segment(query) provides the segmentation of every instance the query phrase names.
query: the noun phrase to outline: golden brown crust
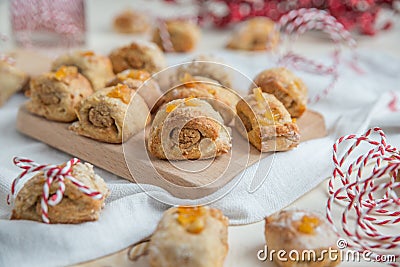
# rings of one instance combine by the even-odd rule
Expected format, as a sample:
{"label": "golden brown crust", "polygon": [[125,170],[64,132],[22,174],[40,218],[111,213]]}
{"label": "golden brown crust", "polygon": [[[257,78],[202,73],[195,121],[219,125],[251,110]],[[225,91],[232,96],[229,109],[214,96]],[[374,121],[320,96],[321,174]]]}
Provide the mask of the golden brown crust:
{"label": "golden brown crust", "polygon": [[149,20],[147,16],[133,10],[125,10],[119,14],[114,18],[113,25],[114,30],[115,30],[120,33],[143,33],[149,30],[150,28]]}
{"label": "golden brown crust", "polygon": [[[200,37],[200,28],[195,24],[189,21],[177,20],[170,20],[165,22],[165,27],[168,32],[169,36],[169,40],[171,41],[173,48],[173,52],[188,52],[193,50],[196,46]],[[152,41],[158,45],[162,50],[166,50],[163,44],[160,34],[160,29],[156,28],[153,33],[153,37]]]}
{"label": "golden brown crust", "polygon": [[271,20],[267,18],[263,17],[257,17],[244,22],[239,27],[233,34],[231,38],[226,47],[230,49],[245,50],[253,51],[266,50],[271,50],[275,49],[278,44],[279,40],[279,32],[275,28],[275,23]]}
{"label": "golden brown crust", "polygon": [[176,160],[195,159],[204,159],[209,158],[223,154],[229,151],[231,147],[230,129],[223,125],[223,121],[219,113],[214,110],[206,101],[199,99],[194,98],[190,99],[182,99],[174,100],[161,107],[154,118],[150,133],[148,144],[149,152],[156,157],[162,159]]}
{"label": "golden brown crust", "polygon": [[[81,192],[70,180],[65,179],[65,183],[66,189],[63,198],[59,204],[54,206],[48,206],[48,216],[51,224],[62,223],[75,224],[90,221],[94,221],[98,219],[105,200],[109,192],[103,179],[94,173],[93,166],[87,163],[78,163],[73,166],[72,176],[92,189],[100,192],[104,197],[98,200],[90,197]],[[44,179],[43,173],[39,173],[25,183],[22,189],[18,192],[12,213],[11,220],[25,220],[42,221],[41,214],[41,197],[43,189]],[[50,194],[54,194],[58,187],[56,183],[53,183],[50,189]]]}
{"label": "golden brown crust", "polygon": [[166,67],[166,63],[163,52],[154,43],[146,42],[142,42],[136,41],[127,46],[126,46],[113,50],[109,56],[112,63],[114,72],[119,73],[127,69],[134,69],[145,70],[152,74],[162,70]]}
{"label": "golden brown crust", "polygon": [[[340,264],[340,254],[336,244],[337,240],[337,236],[329,223],[320,214],[305,211],[295,210],[289,211],[282,211],[265,218],[265,237],[269,252],[272,250],[278,251],[282,250],[286,252],[285,257],[288,261],[282,261],[276,256],[272,259],[278,266],[285,267],[332,267]],[[289,258],[289,254],[292,250],[297,251],[299,255],[299,261],[295,261]],[[337,251],[337,259],[330,258],[328,253],[326,253],[329,249]],[[308,254],[304,251],[314,251],[317,257],[308,259]],[[302,260],[302,255],[305,255]]]}
{"label": "golden brown crust", "polygon": [[240,99],[234,91],[222,86],[217,82],[207,78],[198,76],[193,77],[186,73],[186,76],[183,77],[181,81],[181,85],[174,88],[165,93],[157,102],[153,110],[157,110],[160,106],[173,100],[194,97],[203,99],[210,103],[213,108],[220,113],[223,118],[225,123],[228,124],[232,121],[235,111],[235,106]]}
{"label": "golden brown crust", "polygon": [[152,267],[174,267],[178,266],[193,267],[222,267],[228,251],[228,220],[219,210],[207,207],[200,207],[203,211],[194,218],[185,218],[189,220],[194,219],[194,223],[201,221],[202,229],[198,232],[192,232],[179,222],[179,211],[181,207],[168,209],[164,214],[156,230],[152,236],[149,246],[149,262]]}
{"label": "golden brown crust", "polygon": [[107,81],[108,81],[112,78],[114,74],[112,70],[112,66],[110,61],[108,57],[96,54],[91,51],[76,51],[71,53],[62,55],[55,60],[52,65],[53,72],[63,65],[68,66],[76,66],[79,72],[89,80],[94,90],[98,90],[104,88]]}
{"label": "golden brown crust", "polygon": [[82,100],[93,93],[93,90],[88,80],[78,72],[76,67],[67,67],[63,66],[58,70],[54,72],[46,73],[34,78],[30,82],[30,90],[25,93],[30,99],[25,106],[28,111],[37,115],[45,117],[47,119],[62,122],[71,122],[77,119],[75,112],[75,106]]}
{"label": "golden brown crust", "polygon": [[262,152],[283,151],[292,149],[298,145],[300,140],[300,136],[298,126],[292,120],[282,103],[277,100],[274,96],[266,93],[262,93],[262,97],[260,96],[261,92],[260,90],[258,98],[255,94],[250,95],[239,101],[236,107],[237,112],[236,125],[239,131],[244,137],[248,138],[249,142]]}
{"label": "golden brown crust", "polygon": [[71,125],[70,129],[81,135],[103,142],[112,143],[120,143],[124,142],[144,128],[149,122],[149,110],[144,100],[131,89],[124,85],[119,85],[105,88],[96,92],[92,95],[88,97],[76,107],[76,113],[79,120]]}
{"label": "golden brown crust", "polygon": [[114,78],[107,83],[107,87],[116,85],[120,83],[126,85],[130,88],[137,91],[140,96],[145,100],[150,110],[152,110],[158,100],[162,95],[162,93],[158,84],[151,76],[147,71],[143,70],[136,70],[129,69],[117,74]]}
{"label": "golden brown crust", "polygon": [[229,73],[229,67],[224,66],[222,61],[212,56],[201,55],[196,57],[188,64],[183,64],[179,66],[176,72],[176,75],[171,77],[170,87],[173,87],[181,83],[182,79],[188,74],[194,77],[203,77],[215,81],[223,86],[223,87],[231,89],[232,87],[232,80],[231,73]]}
{"label": "golden brown crust", "polygon": [[28,82],[29,78],[27,74],[21,71],[8,62],[4,60],[0,60],[0,107],[14,94],[24,88],[24,87]]}
{"label": "golden brown crust", "polygon": [[301,79],[296,76],[290,71],[284,68],[272,68],[264,71],[257,75],[253,82],[264,91],[263,92],[269,93],[274,95],[278,100],[282,102],[293,118],[297,118],[301,116],[306,110],[307,98],[307,88]]}

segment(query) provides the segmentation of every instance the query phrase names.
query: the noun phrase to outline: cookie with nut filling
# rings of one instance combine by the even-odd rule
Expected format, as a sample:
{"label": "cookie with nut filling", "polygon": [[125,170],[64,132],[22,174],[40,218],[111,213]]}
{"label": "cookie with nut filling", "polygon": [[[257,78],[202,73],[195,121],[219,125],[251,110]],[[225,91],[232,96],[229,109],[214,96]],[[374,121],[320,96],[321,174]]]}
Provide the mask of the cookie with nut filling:
{"label": "cookie with nut filling", "polygon": [[196,207],[175,207],[170,209],[165,212],[156,230],[152,236],[149,246],[149,259],[151,267],[174,267],[178,266],[193,267],[222,267],[228,251],[228,245],[227,241],[228,235],[228,220],[219,210],[204,206]]}

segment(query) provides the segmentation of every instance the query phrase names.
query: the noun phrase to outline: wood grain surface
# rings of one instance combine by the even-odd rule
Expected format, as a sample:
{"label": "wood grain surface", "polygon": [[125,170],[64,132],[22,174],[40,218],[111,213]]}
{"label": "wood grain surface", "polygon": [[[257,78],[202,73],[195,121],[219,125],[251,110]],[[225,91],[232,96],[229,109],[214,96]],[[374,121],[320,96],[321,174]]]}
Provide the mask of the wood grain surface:
{"label": "wood grain surface", "polygon": [[[194,199],[211,194],[226,184],[245,169],[271,153],[261,153],[249,144],[236,130],[232,131],[233,144],[230,152],[215,159],[191,161],[168,161],[156,159],[149,155],[146,148],[145,139],[146,131],[139,133],[122,145],[102,143],[76,134],[68,129],[70,124],[50,121],[27,112],[24,107],[20,107],[17,119],[17,129],[24,134],[92,164],[133,182],[156,185],[163,188],[177,197]],[[318,112],[308,111],[298,121],[298,123],[303,141],[327,136],[323,117]]]}

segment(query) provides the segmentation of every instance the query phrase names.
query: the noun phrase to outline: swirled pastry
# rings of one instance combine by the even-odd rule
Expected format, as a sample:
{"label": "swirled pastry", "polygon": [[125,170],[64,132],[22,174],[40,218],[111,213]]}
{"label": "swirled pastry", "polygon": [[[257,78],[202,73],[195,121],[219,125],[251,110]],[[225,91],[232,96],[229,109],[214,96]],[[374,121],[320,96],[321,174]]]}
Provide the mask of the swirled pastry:
{"label": "swirled pastry", "polygon": [[200,207],[177,207],[171,208],[165,212],[156,230],[151,238],[149,246],[149,262],[152,267],[175,267],[179,266],[192,267],[222,267],[224,263],[228,250],[228,245],[227,241],[228,235],[228,220],[219,210],[204,206]]}
{"label": "swirled pastry", "polygon": [[148,149],[151,154],[160,159],[178,160],[193,159],[202,159],[211,158],[226,153],[230,150],[231,146],[230,128],[224,126],[222,118],[219,113],[215,111],[209,103],[203,100],[195,98],[182,99],[174,100],[166,104],[159,109],[153,121],[148,142]]}
{"label": "swirled pastry", "polygon": [[26,109],[30,112],[46,118],[46,119],[63,122],[71,122],[77,119],[75,112],[75,107],[79,102],[93,93],[93,90],[88,80],[78,72],[77,68],[70,66],[71,67],[62,66],[57,71],[43,74],[31,80],[30,85],[30,90],[25,93],[31,98],[26,104]]}
{"label": "swirled pastry", "polygon": [[92,95],[88,97],[76,107],[76,113],[79,120],[71,125],[70,129],[81,135],[100,141],[110,143],[121,143],[126,141],[132,136],[145,128],[149,121],[149,111],[145,102],[136,92],[125,85],[119,84],[117,86],[109,87],[97,91]]}
{"label": "swirled pastry", "polygon": [[113,50],[109,56],[111,60],[115,74],[121,72],[127,69],[134,69],[145,70],[152,74],[162,70],[166,67],[166,63],[163,52],[159,48],[156,44],[149,42],[142,42],[136,41],[127,46],[126,46]]}
{"label": "swirled pastry", "polygon": [[254,51],[261,50],[273,50],[277,45],[279,41],[279,31],[275,27],[275,23],[271,19],[264,17],[257,17],[244,22],[239,27],[233,34],[230,40],[226,46],[231,49],[244,50]]}
{"label": "swirled pastry", "polygon": [[19,91],[27,84],[29,77],[23,72],[18,69],[9,62],[5,60],[0,60],[0,107],[14,94]]}
{"label": "swirled pastry", "polygon": [[133,10],[125,10],[114,18],[113,24],[113,28],[118,32],[123,33],[143,33],[149,30],[150,28],[150,24],[149,20],[147,16],[141,13],[137,12]]}
{"label": "swirled pastry", "polygon": [[301,116],[306,109],[307,99],[307,88],[301,79],[294,75],[292,72],[285,68],[273,68],[263,71],[258,74],[254,80],[254,82],[257,86],[261,88],[263,92],[269,93],[274,95],[278,100],[282,102],[293,118],[297,118]]}
{"label": "swirled pastry", "polygon": [[107,86],[114,86],[120,83],[126,85],[132,89],[136,90],[139,95],[145,100],[149,108],[152,109],[162,94],[159,86],[157,82],[153,79],[151,79],[151,74],[144,70],[136,70],[128,69],[117,74],[115,78],[108,82]]}
{"label": "swirled pastry", "polygon": [[[247,96],[243,99],[239,101],[236,107],[238,118],[237,116],[236,126],[243,136],[247,137],[250,143],[262,152],[281,151],[289,150],[295,147],[299,144],[300,138],[298,126],[292,120],[289,114],[281,102],[276,99],[272,94],[263,93],[259,88],[255,88],[253,94]],[[243,123],[244,127],[241,127]]]}
{"label": "swirled pastry", "polygon": [[174,88],[166,92],[157,103],[155,108],[157,108],[163,104],[176,99],[180,99],[192,97],[203,99],[210,103],[213,108],[220,113],[223,118],[225,123],[227,124],[232,121],[235,113],[235,107],[239,99],[238,95],[232,90],[228,88],[225,88],[215,81],[205,77],[186,75],[181,79],[181,85]]}
{"label": "swirled pastry", "polygon": [[179,20],[170,20],[162,23],[157,27],[153,33],[153,37],[152,41],[158,45],[162,50],[169,52],[188,52],[193,50],[196,46],[200,37],[200,28],[194,23],[189,21]]}
{"label": "swirled pastry", "polygon": [[[71,176],[91,189],[99,192],[104,196],[100,199],[94,199],[80,191],[77,186],[68,179],[64,179],[65,185],[65,190],[64,195],[60,203],[54,206],[48,205],[48,217],[51,223],[66,223],[73,224],[97,220],[104,205],[104,201],[109,192],[105,182],[101,177],[94,173],[93,166],[87,163],[77,163],[72,168]],[[41,214],[41,200],[45,179],[42,171],[26,182],[17,195],[11,217],[12,220],[25,220],[42,221]],[[50,195],[55,194],[59,184],[53,183],[50,188]]]}
{"label": "swirled pastry", "polygon": [[[338,265],[341,261],[340,254],[336,244],[338,238],[331,225],[327,222],[325,218],[318,214],[311,212],[296,210],[290,211],[282,211],[265,218],[265,237],[269,252],[272,250],[278,251],[282,250],[286,252],[283,259],[276,257],[272,260],[278,265],[284,267],[294,267],[298,266],[313,267],[332,267]],[[299,258],[294,260],[289,257],[289,253],[295,254],[290,251],[297,251]],[[315,257],[311,254],[306,252],[311,250],[315,253]],[[337,253],[327,253],[330,250]]]}
{"label": "swirled pastry", "polygon": [[96,90],[104,88],[107,81],[109,81],[114,75],[111,63],[108,57],[96,54],[91,51],[76,51],[71,53],[62,55],[55,60],[52,65],[53,72],[63,65],[68,66],[76,66],[79,72],[89,80],[94,90]]}
{"label": "swirled pastry", "polygon": [[232,78],[230,74],[227,70],[229,69],[222,64],[219,60],[211,56],[200,55],[192,60],[193,61],[189,64],[180,65],[177,70],[176,75],[172,77],[171,86],[174,86],[183,80],[188,73],[192,76],[204,77],[215,81],[227,88],[232,88]]}

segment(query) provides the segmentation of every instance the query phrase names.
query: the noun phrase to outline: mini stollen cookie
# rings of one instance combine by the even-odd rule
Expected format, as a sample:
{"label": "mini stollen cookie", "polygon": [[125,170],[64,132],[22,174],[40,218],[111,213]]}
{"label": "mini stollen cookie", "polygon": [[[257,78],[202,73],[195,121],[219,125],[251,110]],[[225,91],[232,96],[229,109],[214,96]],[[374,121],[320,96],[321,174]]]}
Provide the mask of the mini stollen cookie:
{"label": "mini stollen cookie", "polygon": [[[237,113],[236,122],[236,126],[240,133],[254,146],[261,152],[284,151],[292,149],[298,145],[300,140],[300,136],[298,127],[295,122],[291,119],[290,115],[281,102],[276,99],[273,95],[261,92],[260,88],[255,88],[252,95],[249,95],[240,100],[236,107]],[[243,123],[244,127],[241,127]]]}
{"label": "mini stollen cookie", "polygon": [[144,128],[149,122],[149,110],[145,102],[136,92],[125,85],[119,84],[117,86],[109,87],[97,91],[92,95],[83,100],[76,108],[76,113],[79,120],[71,125],[70,129],[81,135],[103,142],[112,143],[120,143],[124,142]]}
{"label": "mini stollen cookie", "polygon": [[118,48],[112,51],[109,56],[112,63],[114,72],[119,73],[127,69],[134,69],[145,70],[152,74],[160,71],[166,67],[166,61],[163,53],[156,44],[149,42],[139,41],[135,41],[129,45]]}
{"label": "mini stollen cookie", "polygon": [[150,28],[150,24],[149,20],[147,16],[141,13],[137,12],[133,10],[126,10],[114,17],[113,26],[114,30],[115,30],[120,33],[127,33],[125,34],[134,33],[143,33],[149,30]]}
{"label": "mini stollen cookie", "polygon": [[136,70],[129,69],[117,74],[114,79],[113,79],[107,83],[107,86],[114,86],[119,83],[127,85],[130,88],[136,90],[141,97],[145,100],[149,108],[152,109],[156,103],[159,98],[161,97],[162,93],[158,84],[154,79],[151,79],[151,74],[144,70]]}
{"label": "mini stollen cookie", "polygon": [[200,207],[177,207],[171,208],[165,212],[156,230],[152,236],[150,242],[148,249],[150,266],[155,267],[175,267],[179,266],[192,267],[222,267],[224,263],[228,250],[228,220],[219,210],[204,206]]}
{"label": "mini stollen cookie", "polygon": [[190,74],[191,76],[195,76],[208,78],[215,81],[219,83],[223,86],[228,88],[232,88],[232,78],[230,74],[227,69],[220,60],[212,56],[201,55],[191,60],[193,61],[189,64],[180,65],[177,70],[175,75],[171,78],[171,87],[178,85],[187,74]]}
{"label": "mini stollen cookie", "polygon": [[164,22],[160,22],[161,24],[155,29],[153,33],[153,37],[152,41],[158,45],[161,49],[167,52],[188,52],[193,50],[196,46],[200,37],[201,32],[199,27],[194,23],[190,21],[178,20],[169,20]]}
{"label": "mini stollen cookie", "polygon": [[75,106],[82,100],[93,93],[93,90],[89,82],[85,77],[78,73],[78,69],[75,67],[69,66],[71,67],[62,66],[57,71],[43,74],[32,79],[30,83],[30,89],[25,93],[30,99],[25,105],[27,110],[32,113],[46,118],[47,119],[62,122],[71,122],[77,119],[75,112]]}
{"label": "mini stollen cookie", "polygon": [[68,66],[76,66],[79,72],[89,80],[94,90],[97,90],[105,87],[106,82],[110,80],[114,75],[111,63],[108,57],[96,54],[92,51],[76,51],[71,53],[62,55],[55,60],[52,65],[53,72],[63,65]]}
{"label": "mini stollen cookie", "polygon": [[264,50],[273,50],[278,45],[279,41],[279,31],[275,27],[275,23],[268,18],[264,17],[256,17],[244,22],[240,24],[237,30],[232,34],[231,38],[226,47],[230,49],[245,50],[253,51]]}
{"label": "mini stollen cookie", "polygon": [[[280,260],[277,256],[272,259],[278,266],[285,267],[294,267],[298,266],[311,267],[332,267],[338,265],[341,261],[339,250],[336,245],[338,238],[332,227],[325,218],[318,214],[312,212],[294,210],[290,211],[282,211],[265,218],[265,237],[267,246],[269,251],[273,250],[278,251],[282,250],[286,252],[285,257],[286,261]],[[297,251],[299,257],[298,261],[290,259],[289,254],[292,251]],[[311,251],[315,252],[315,258],[304,252]],[[335,256],[330,257],[329,250],[337,253],[330,253]],[[308,256],[312,257],[309,260]]]}
{"label": "mini stollen cookie", "polygon": [[194,159],[206,159],[221,155],[228,152],[231,148],[230,128],[224,126],[222,117],[212,107],[207,101],[195,98],[182,99],[174,100],[166,104],[159,109],[153,121],[149,136],[148,147],[149,152],[154,156],[161,159],[177,160]]}
{"label": "mini stollen cookie", "polygon": [[197,76],[192,76],[186,73],[186,75],[181,79],[180,85],[166,92],[159,100],[155,106],[156,109],[163,104],[176,99],[180,99],[192,97],[203,99],[210,103],[213,108],[221,114],[226,124],[230,123],[234,117],[236,104],[239,100],[239,96],[231,89],[221,86],[218,82],[205,77]]}
{"label": "mini stollen cookie", "polygon": [[281,67],[282,68],[274,68],[263,71],[257,75],[253,82],[264,91],[263,92],[269,93],[274,95],[278,100],[282,102],[293,118],[298,118],[304,113],[306,109],[307,99],[307,95],[308,91],[307,88],[301,79],[293,74],[292,72],[285,68]]}
{"label": "mini stollen cookie", "polygon": [[27,74],[23,72],[18,69],[12,64],[6,60],[0,60],[0,107],[14,94],[22,89],[28,82],[29,78]]}
{"label": "mini stollen cookie", "polygon": [[[41,171],[27,181],[18,193],[14,202],[14,207],[12,213],[11,220],[30,220],[54,224],[61,223],[75,224],[84,222],[97,220],[104,205],[104,200],[108,196],[109,192],[105,182],[101,177],[94,173],[93,166],[87,163],[80,163],[78,159],[73,159],[66,163],[61,165],[42,165],[34,164],[31,160],[19,158],[15,158],[14,161],[16,165],[31,173],[38,172],[34,170],[40,169]],[[14,181],[12,189],[24,175],[25,172]],[[57,172],[57,176],[52,175]]]}

